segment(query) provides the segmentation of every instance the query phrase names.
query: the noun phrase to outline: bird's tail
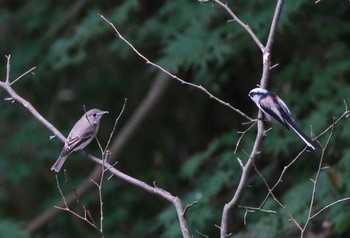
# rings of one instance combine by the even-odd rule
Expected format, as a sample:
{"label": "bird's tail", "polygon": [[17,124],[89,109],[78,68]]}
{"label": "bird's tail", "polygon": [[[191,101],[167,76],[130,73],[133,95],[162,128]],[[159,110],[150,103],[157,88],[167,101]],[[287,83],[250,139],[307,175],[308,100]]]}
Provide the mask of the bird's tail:
{"label": "bird's tail", "polygon": [[51,168],[51,170],[56,171],[54,172],[59,172],[68,156],[67,155],[65,156],[60,157],[62,156],[60,156],[55,163]]}
{"label": "bird's tail", "polygon": [[294,121],[290,120],[287,121],[287,122],[289,125],[301,139],[305,142],[307,146],[313,150],[319,150],[321,147],[317,142],[312,140],[312,139],[303,133],[298,127]]}

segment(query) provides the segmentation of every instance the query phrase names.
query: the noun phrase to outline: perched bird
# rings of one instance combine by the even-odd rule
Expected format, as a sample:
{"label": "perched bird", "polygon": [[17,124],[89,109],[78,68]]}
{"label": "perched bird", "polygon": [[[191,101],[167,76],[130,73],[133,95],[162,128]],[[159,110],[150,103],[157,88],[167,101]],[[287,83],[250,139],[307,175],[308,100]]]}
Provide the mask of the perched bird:
{"label": "perched bird", "polygon": [[99,128],[99,124],[101,119],[104,114],[108,113],[108,111],[102,111],[98,109],[91,109],[84,114],[76,123],[71,130],[66,140],[62,151],[59,157],[55,163],[50,169],[56,171],[54,172],[59,172],[62,166],[67,158],[72,152],[84,149],[93,139],[97,133]]}
{"label": "perched bird", "polygon": [[272,92],[261,88],[255,88],[249,92],[249,96],[262,111],[268,121],[276,122],[277,121],[279,122],[288,129],[292,128],[299,137],[305,142],[307,146],[313,150],[316,150],[320,149],[320,145],[317,142],[313,141],[307,136],[298,128],[292,115],[286,104],[276,95]]}

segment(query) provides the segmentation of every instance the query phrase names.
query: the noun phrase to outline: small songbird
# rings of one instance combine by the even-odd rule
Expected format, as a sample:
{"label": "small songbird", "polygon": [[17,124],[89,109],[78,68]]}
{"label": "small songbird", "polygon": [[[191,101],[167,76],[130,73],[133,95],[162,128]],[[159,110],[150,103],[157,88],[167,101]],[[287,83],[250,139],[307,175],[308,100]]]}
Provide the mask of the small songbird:
{"label": "small songbird", "polygon": [[108,113],[108,111],[102,111],[98,109],[91,109],[84,114],[76,123],[71,130],[66,140],[62,151],[59,157],[55,163],[50,169],[56,171],[54,172],[59,172],[62,166],[67,158],[72,152],[84,149],[93,139],[97,133],[99,128],[99,124],[101,119],[104,114]]}
{"label": "small songbird", "polygon": [[249,96],[255,103],[259,109],[261,109],[265,116],[268,121],[274,122],[278,121],[280,123],[288,129],[292,128],[299,137],[305,142],[307,146],[313,150],[317,150],[320,149],[320,145],[317,142],[313,141],[300,130],[296,124],[295,120],[292,115],[286,104],[274,93],[264,89],[260,88],[255,88],[249,92]]}

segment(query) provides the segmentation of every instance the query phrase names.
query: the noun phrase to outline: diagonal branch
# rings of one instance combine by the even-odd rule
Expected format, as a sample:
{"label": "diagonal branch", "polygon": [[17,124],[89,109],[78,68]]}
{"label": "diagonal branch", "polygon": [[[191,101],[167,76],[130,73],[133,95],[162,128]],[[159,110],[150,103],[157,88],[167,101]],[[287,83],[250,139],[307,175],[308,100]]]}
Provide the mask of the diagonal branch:
{"label": "diagonal branch", "polygon": [[[237,22],[241,27],[245,29],[246,32],[250,35],[253,40],[258,46],[261,50],[263,53],[265,48],[264,46],[256,35],[250,27],[249,25],[244,23],[228,6],[226,2],[224,5],[224,3],[218,0],[211,0],[213,1],[225,9],[235,22]],[[209,2],[209,0],[197,0],[200,2]]]}
{"label": "diagonal branch", "polygon": [[187,223],[185,217],[185,210],[182,205],[181,201],[178,197],[173,195],[169,192],[163,189],[156,186],[151,186],[144,182],[136,179],[116,169],[110,164],[106,161],[101,160],[91,155],[88,155],[90,159],[91,159],[105,168],[111,173],[115,176],[148,192],[166,200],[173,204],[176,210],[176,211],[180,225],[183,237],[185,238],[189,238],[191,237],[188,229]]}
{"label": "diagonal branch", "polygon": [[12,83],[17,81],[21,78],[25,76],[25,74],[29,74],[34,69],[28,70],[28,71],[17,78],[11,83],[9,79],[10,65],[10,60],[11,56],[9,54],[7,57],[6,55],[7,61],[7,73],[6,80],[2,82],[1,80],[0,83],[0,87],[4,89],[11,97],[11,99],[16,101],[24,106],[37,120],[47,128],[56,136],[63,142],[65,141],[65,138],[61,132],[59,131],[40,114],[31,104],[31,103],[26,100],[20,96],[12,89],[11,85]]}
{"label": "diagonal branch", "polygon": [[212,94],[205,88],[201,85],[197,85],[186,81],[171,73],[159,65],[154,63],[151,61],[137,50],[127,39],[125,39],[114,25],[114,24],[107,19],[102,15],[99,16],[108,23],[113,29],[116,33],[118,37],[126,43],[134,52],[148,64],[152,65],[152,66],[157,68],[174,79],[178,81],[182,84],[184,84],[198,89],[202,91],[207,94],[210,98],[228,107],[249,121],[253,121],[253,119],[248,116],[244,113],[238,109],[232,106],[231,104],[224,101],[218,98]]}

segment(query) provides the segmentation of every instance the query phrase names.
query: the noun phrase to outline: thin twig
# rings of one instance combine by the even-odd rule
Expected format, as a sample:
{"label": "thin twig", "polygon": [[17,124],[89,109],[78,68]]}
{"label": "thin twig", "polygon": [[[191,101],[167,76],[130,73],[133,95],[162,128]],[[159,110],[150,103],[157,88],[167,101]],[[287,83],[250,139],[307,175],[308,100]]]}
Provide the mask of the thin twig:
{"label": "thin twig", "polygon": [[68,207],[67,204],[65,197],[60,187],[60,184],[59,183],[57,174],[55,174],[56,182],[57,187],[60,193],[64,203],[65,207]]}
{"label": "thin twig", "polygon": [[7,59],[6,74],[6,78],[5,83],[9,84],[10,82],[10,60],[11,56],[10,54],[4,57],[8,58]]}
{"label": "thin twig", "polygon": [[[260,207],[263,207],[265,204],[269,196],[272,195],[273,190],[277,187],[279,183],[282,183],[282,179],[284,175],[287,171],[295,162],[305,151],[307,148],[308,147],[304,147],[292,161],[284,167],[276,183],[270,188],[269,187],[269,191],[265,198],[261,204]],[[334,122],[318,135],[314,138],[318,138],[322,135],[323,135],[329,131],[341,121],[342,119],[347,117],[347,116],[350,112],[350,110],[348,110],[346,102],[344,100],[345,107],[344,111],[340,117],[336,120]],[[284,208],[285,206],[281,204],[279,205]]]}
{"label": "thin twig", "polygon": [[111,140],[115,132],[117,124],[119,120],[125,109],[126,104],[127,100],[127,97],[126,99],[125,97],[123,106],[118,116],[115,121],[114,125],[110,134],[109,138],[105,147],[105,153],[106,151],[109,147]]}
{"label": "thin twig", "polygon": [[247,132],[254,126],[255,126],[256,122],[253,123],[245,130],[241,132],[238,132],[239,135],[240,133],[240,135],[235,147],[234,154],[236,154],[237,150],[242,139]]}
{"label": "thin twig", "polygon": [[64,201],[65,207],[55,206],[55,208],[68,212],[72,214],[82,220],[86,222],[93,227],[98,230],[98,228],[93,221],[88,220],[86,215],[87,214],[85,206],[83,207],[84,211],[84,216],[82,216],[75,212],[70,209],[66,201],[66,199],[61,188],[58,180],[58,176],[56,175],[55,175],[57,187],[59,191],[63,201]]}
{"label": "thin twig", "polygon": [[[218,0],[212,0],[216,3],[222,7],[227,11],[234,21],[235,22],[237,22],[241,27],[245,29],[246,32],[250,35],[254,42],[255,42],[262,52],[264,52],[264,46],[256,35],[247,23],[246,25],[228,6],[226,2],[224,5],[224,3]],[[208,2],[208,0],[199,0],[199,2]]]}
{"label": "thin twig", "polygon": [[322,148],[322,153],[320,159],[318,169],[317,171],[314,179],[312,179],[313,183],[312,195],[311,196],[308,214],[308,216],[303,228],[302,228],[300,236],[302,238],[304,237],[304,232],[305,232],[307,227],[311,220],[313,205],[315,201],[316,191],[318,180],[322,169],[322,165],[324,157],[325,150],[327,147],[333,135],[335,123],[334,125],[334,121],[331,128],[330,135],[329,135],[325,145],[324,146],[323,150]]}
{"label": "thin twig", "polygon": [[104,177],[105,171],[105,163],[107,159],[106,153],[103,153],[102,157],[103,163],[103,165],[101,167],[101,173],[100,182],[98,188],[98,192],[100,204],[100,232],[103,233],[103,225],[104,215],[103,204],[104,206],[102,191]]}
{"label": "thin twig", "polygon": [[[304,149],[300,151],[298,155],[288,164],[285,166],[284,167],[277,181],[272,188],[268,187],[269,189],[269,191],[265,198],[261,204],[260,207],[263,207],[265,204],[267,200],[270,195],[274,197],[273,195],[273,191],[277,186],[278,184],[283,182],[282,178],[290,166],[293,165],[296,160],[304,153],[306,148],[304,148]],[[283,208],[285,208],[285,205],[284,205],[277,200],[275,201]]]}
{"label": "thin twig", "polygon": [[242,208],[254,211],[259,211],[270,214],[276,214],[277,212],[273,210],[267,209],[262,209],[258,207],[244,206],[241,205],[237,207]]}
{"label": "thin twig", "polygon": [[[281,177],[280,177],[278,181],[274,186],[273,188],[272,187],[271,189],[266,180],[255,165],[254,163],[254,166],[256,172],[257,172],[259,176],[263,179],[264,183],[268,190],[268,193],[261,205],[257,208],[260,211],[265,204],[269,196],[271,195],[275,202],[286,212],[289,217],[291,221],[293,221],[296,226],[301,230],[302,229],[301,226],[296,220],[288,209],[287,206],[282,204],[283,203],[279,201],[273,193],[273,189],[275,188],[279,182],[282,182]],[[303,153],[301,153],[292,161],[296,161],[296,159]],[[283,175],[286,170],[286,166],[285,169],[283,173]],[[289,166],[292,164],[291,162]],[[305,150],[301,151],[304,152],[304,151]]]}
{"label": "thin twig", "polygon": [[326,133],[330,130],[340,121],[345,117],[346,119],[349,115],[350,111],[350,109],[348,109],[347,103],[345,100],[343,101],[345,109],[344,110],[343,114],[337,119],[321,133],[317,136],[315,137],[316,139],[320,137]]}
{"label": "thin twig", "polygon": [[7,57],[6,55],[7,61],[7,76],[5,81],[3,82],[0,81],[0,87],[2,87],[12,98],[14,100],[18,102],[24,106],[37,120],[47,128],[63,142],[67,139],[63,136],[63,134],[59,131],[41,115],[31,104],[31,103],[26,100],[20,96],[12,89],[9,78],[10,78],[9,71],[10,73],[10,55],[8,55]]}
{"label": "thin twig", "polygon": [[192,207],[197,204],[198,204],[198,201],[194,201],[190,204],[186,205],[184,209],[183,208],[183,213],[181,213],[185,216],[188,209]]}
{"label": "thin twig", "polygon": [[150,193],[158,196],[172,203],[175,207],[183,237],[186,238],[191,238],[188,228],[186,220],[183,211],[183,209],[181,201],[177,196],[174,196],[169,192],[163,189],[156,186],[151,186],[144,182],[136,179],[118,170],[106,161],[101,160],[91,155],[88,155],[90,159],[91,159],[105,168],[108,168],[108,172],[112,173],[115,176],[129,183],[141,188],[146,191]]}
{"label": "thin twig", "polygon": [[270,188],[270,187],[264,176],[263,176],[256,166],[254,162],[254,168],[257,173],[259,176],[263,181],[268,190],[268,193],[262,204],[259,207],[259,209],[262,209],[269,196],[270,194],[274,200],[283,208],[285,208],[285,207],[276,197],[273,193],[273,188]]}
{"label": "thin twig", "polygon": [[12,85],[26,75],[30,73],[34,73],[33,72],[36,68],[37,67],[33,67],[18,77],[13,81],[9,84]]}
{"label": "thin twig", "polygon": [[196,233],[205,238],[209,238],[209,236],[204,234],[198,230],[196,230]]}
{"label": "thin twig", "polygon": [[109,167],[106,168],[105,163],[110,155],[110,153],[108,149],[110,143],[113,136],[118,122],[120,118],[124,111],[126,104],[127,99],[125,99],[124,102],[123,106],[118,116],[115,121],[113,128],[110,134],[109,138],[105,147],[103,151],[101,147],[103,164],[101,167],[101,173],[100,180],[99,184],[96,184],[98,188],[98,193],[100,204],[100,232],[103,234],[104,209],[102,208],[104,207],[103,196],[102,192],[104,177],[106,171],[109,170]]}
{"label": "thin twig", "polygon": [[[76,190],[75,186],[71,185],[71,183],[69,181],[68,175],[66,169],[62,170],[64,171],[65,183],[66,183],[70,185],[75,195],[76,201],[76,203],[79,203],[80,199],[79,200],[78,192]],[[57,174],[56,175],[57,177]]]}
{"label": "thin twig", "polygon": [[317,212],[310,217],[310,220],[314,219],[314,218],[327,209],[339,203],[344,202],[350,200],[350,197],[347,197],[340,199],[329,204],[325,206]]}

